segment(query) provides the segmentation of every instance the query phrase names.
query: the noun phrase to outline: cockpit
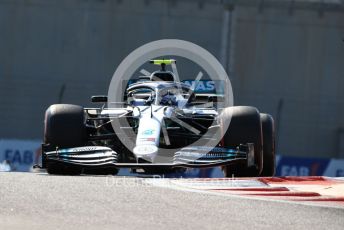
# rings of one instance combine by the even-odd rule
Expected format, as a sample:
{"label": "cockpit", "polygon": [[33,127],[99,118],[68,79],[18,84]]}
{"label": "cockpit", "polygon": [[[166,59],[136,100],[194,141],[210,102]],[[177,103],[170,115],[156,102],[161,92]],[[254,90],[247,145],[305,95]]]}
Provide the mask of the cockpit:
{"label": "cockpit", "polygon": [[155,82],[157,83],[142,83],[138,85],[128,88],[127,95],[128,104],[135,106],[148,106],[153,104],[156,105],[183,107],[187,104],[193,92],[189,87],[183,84],[171,83],[167,83],[163,84]]}

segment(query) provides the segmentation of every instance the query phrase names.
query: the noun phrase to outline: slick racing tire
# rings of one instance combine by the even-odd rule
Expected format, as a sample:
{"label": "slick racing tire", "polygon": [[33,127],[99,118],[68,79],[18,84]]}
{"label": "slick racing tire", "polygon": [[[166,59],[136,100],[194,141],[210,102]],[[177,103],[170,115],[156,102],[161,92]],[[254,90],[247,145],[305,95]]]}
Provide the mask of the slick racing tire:
{"label": "slick racing tire", "polygon": [[224,173],[225,177],[230,177],[234,176],[237,177],[248,176],[252,177],[255,176],[259,176],[262,170],[263,161],[262,146],[263,139],[262,136],[262,128],[260,119],[260,115],[257,109],[253,107],[245,106],[236,106],[230,107],[224,109],[220,115],[220,122],[227,127],[228,122],[230,122],[228,128],[223,136],[223,143],[225,147],[235,148],[241,144],[254,143],[254,158],[255,166],[247,167],[247,164],[237,164],[225,166],[223,168]]}
{"label": "slick racing tire", "polygon": [[[84,111],[81,106],[66,104],[56,104],[50,106],[47,110],[45,114],[44,142],[44,143],[48,145],[51,150],[58,148],[64,148],[79,147],[85,145],[86,135],[86,127],[84,122],[85,118]],[[73,175],[81,173],[81,168],[76,167],[66,166],[60,163],[51,162],[47,162],[47,172],[50,174],[62,174]]]}
{"label": "slick racing tire", "polygon": [[267,177],[274,176],[275,172],[275,133],[274,122],[273,118],[269,114],[265,114],[261,113],[260,115],[260,119],[262,124],[263,142],[263,170],[261,174],[261,176],[265,176]]}
{"label": "slick racing tire", "polygon": [[80,175],[82,171],[82,169],[78,167],[75,167],[67,166],[61,163],[49,162],[46,166],[47,173],[49,174],[56,175]]}
{"label": "slick racing tire", "polygon": [[84,174],[93,175],[117,175],[119,171],[118,169],[110,168],[97,168],[95,169],[84,169],[83,172]]}
{"label": "slick racing tire", "polygon": [[81,106],[66,104],[56,104],[50,106],[47,110],[45,114],[45,121],[44,140],[45,144],[49,144],[53,148],[66,148],[83,146],[85,142],[86,138],[86,127],[84,122],[85,118],[84,111]]}

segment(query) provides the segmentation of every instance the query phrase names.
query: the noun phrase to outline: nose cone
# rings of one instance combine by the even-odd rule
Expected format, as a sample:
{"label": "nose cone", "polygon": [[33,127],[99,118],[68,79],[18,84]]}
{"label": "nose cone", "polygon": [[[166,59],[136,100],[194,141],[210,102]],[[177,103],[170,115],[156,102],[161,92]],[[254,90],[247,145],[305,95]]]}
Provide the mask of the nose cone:
{"label": "nose cone", "polygon": [[156,157],[158,150],[157,146],[153,145],[138,145],[140,146],[136,146],[133,150],[134,155],[135,153],[136,158],[141,158],[150,162],[153,162],[155,157]]}

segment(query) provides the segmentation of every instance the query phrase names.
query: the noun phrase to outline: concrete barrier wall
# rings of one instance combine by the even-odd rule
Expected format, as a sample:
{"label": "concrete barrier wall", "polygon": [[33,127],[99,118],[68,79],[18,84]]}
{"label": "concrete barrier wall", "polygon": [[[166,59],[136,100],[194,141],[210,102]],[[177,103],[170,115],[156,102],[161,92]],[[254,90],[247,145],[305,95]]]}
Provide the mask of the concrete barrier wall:
{"label": "concrete barrier wall", "polygon": [[168,1],[142,1],[132,0],[126,1],[70,0],[66,1],[54,0],[40,0],[32,1],[12,0],[8,1],[0,0],[0,103],[2,108],[0,115],[0,137],[19,138],[38,138],[42,136],[44,111],[51,103],[57,103],[61,89],[65,85],[64,97],[61,102],[89,105],[89,99],[92,94],[107,94],[108,85],[114,72],[120,61],[134,49],[150,41],[165,38],[178,38],[188,40],[207,48],[217,56],[220,39],[221,6],[217,4],[208,4],[202,8],[194,1],[182,3],[175,5]]}
{"label": "concrete barrier wall", "polygon": [[[191,41],[207,49],[217,57],[221,56],[222,23],[225,8],[222,1],[136,0],[117,1],[113,0],[0,0],[0,103],[1,107],[0,120],[0,138],[38,139],[42,137],[44,110],[51,104],[59,102],[89,105],[89,97],[93,94],[106,94],[108,85],[115,69],[122,59],[134,49],[150,41],[165,38],[176,38]],[[314,8],[315,1],[294,1],[293,7],[277,6],[270,1],[258,1],[228,1],[234,3],[230,33],[227,38],[230,50],[226,53],[230,62],[229,69],[234,91],[236,104],[245,104],[257,106],[261,111],[270,113],[277,117],[279,125],[278,151],[282,154],[295,155],[338,156],[337,145],[337,130],[344,125],[344,82],[343,78],[344,44],[341,40],[344,36],[344,15],[337,1],[322,1],[326,6],[322,12]],[[314,2],[312,7],[297,8],[303,2]]]}
{"label": "concrete barrier wall", "polygon": [[[238,7],[234,14],[236,23],[233,36],[235,47],[233,58],[233,77],[232,81],[235,95],[235,102],[239,104],[254,104],[263,111],[273,114],[278,122],[278,150],[280,154],[291,154],[297,156],[304,155],[321,156],[325,154],[339,157],[337,146],[338,129],[344,126],[344,41],[344,12],[325,12],[321,17],[318,11],[310,10],[301,10],[295,9],[291,15],[289,8],[266,8],[261,11],[256,7]],[[277,114],[280,107],[280,116]]]}

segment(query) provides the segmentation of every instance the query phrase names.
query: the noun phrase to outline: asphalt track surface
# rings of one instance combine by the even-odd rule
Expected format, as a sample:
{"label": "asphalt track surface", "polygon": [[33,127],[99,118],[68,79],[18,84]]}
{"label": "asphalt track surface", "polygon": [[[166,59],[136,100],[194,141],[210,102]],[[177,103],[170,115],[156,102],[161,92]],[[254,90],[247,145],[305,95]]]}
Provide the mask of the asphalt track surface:
{"label": "asphalt track surface", "polygon": [[153,186],[145,182],[146,178],[128,177],[82,176],[51,176],[46,174],[26,173],[0,173],[0,229],[137,229],[288,229],[344,229],[344,209],[305,205],[261,200],[255,200],[235,197],[193,192]]}

